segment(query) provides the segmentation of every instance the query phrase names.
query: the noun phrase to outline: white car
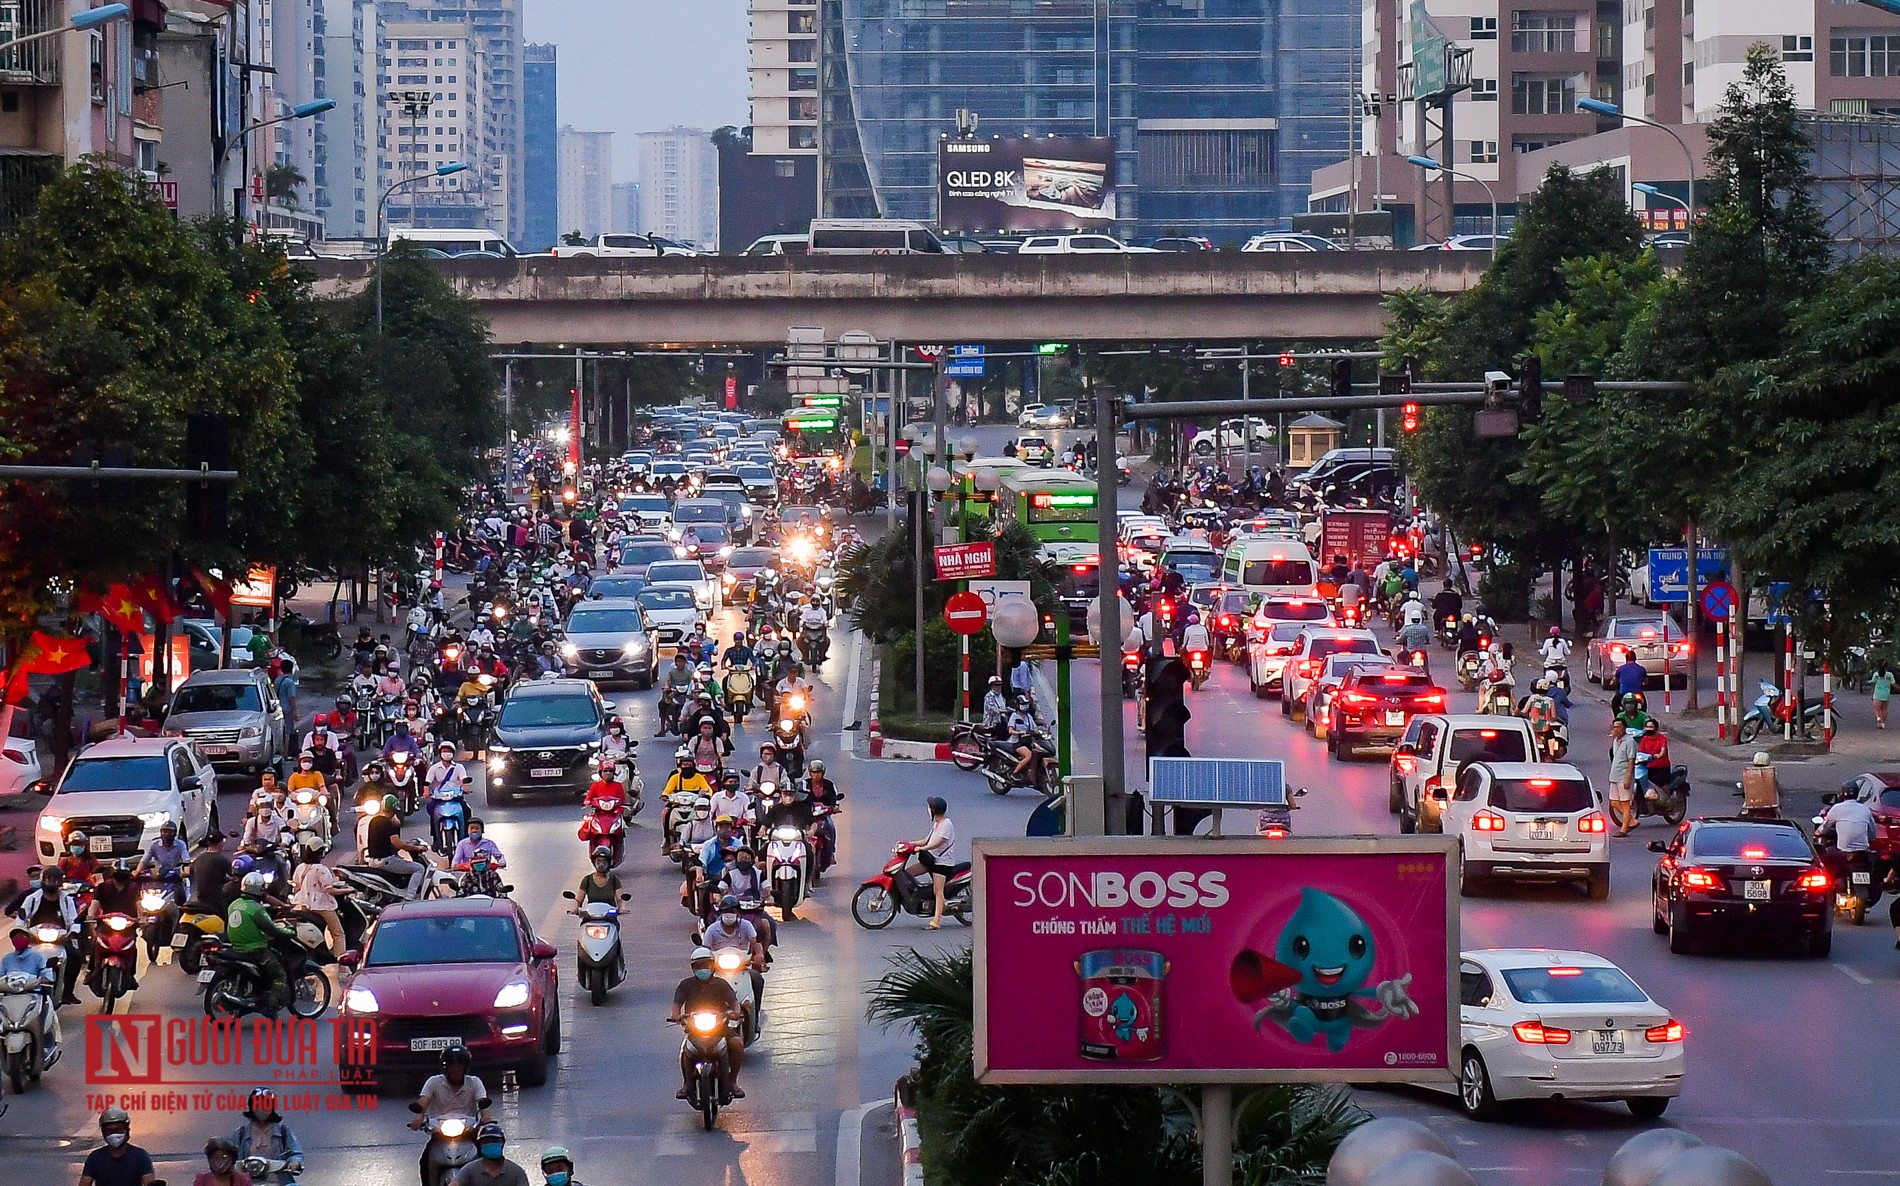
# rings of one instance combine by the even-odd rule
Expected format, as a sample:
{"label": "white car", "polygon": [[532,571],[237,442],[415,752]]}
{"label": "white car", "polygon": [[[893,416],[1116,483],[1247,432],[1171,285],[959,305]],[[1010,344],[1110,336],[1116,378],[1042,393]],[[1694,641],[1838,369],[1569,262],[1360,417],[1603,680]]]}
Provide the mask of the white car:
{"label": "white car", "polygon": [[1153,248],[1129,246],[1109,235],[1086,233],[1085,234],[1039,235],[1024,239],[1016,253],[1020,255],[1055,254],[1163,253]]}
{"label": "white car", "polygon": [[698,604],[697,587],[683,582],[668,582],[664,584],[649,584],[640,590],[636,597],[654,643],[656,655],[677,647],[688,637],[705,617]]}
{"label": "white car", "polygon": [[91,854],[104,860],[140,856],[159,838],[160,826],[168,820],[179,825],[179,838],[194,846],[216,825],[216,775],[189,739],[124,737],[93,744],[80,752],[41,811],[34,841],[42,861],[53,861],[65,853],[67,836],[76,830],[86,833]]}
{"label": "white car", "polygon": [[1047,467],[1053,465],[1054,455],[1054,448],[1046,437],[1029,435],[1025,435],[1016,440],[1016,455],[1019,460],[1027,464]]}
{"label": "white car", "polygon": [[692,588],[698,608],[702,613],[709,614],[719,605],[719,581],[697,560],[678,559],[650,564],[645,574],[649,586],[663,584],[682,584]]}
{"label": "white car", "polygon": [[1461,854],[1461,891],[1467,896],[1490,885],[1516,881],[1563,881],[1583,884],[1592,900],[1607,900],[1611,883],[1607,807],[1584,774],[1571,764],[1558,763],[1473,762],[1462,769],[1442,815],[1443,832],[1459,837]]}
{"label": "white car", "polygon": [[1284,717],[1304,722],[1306,687],[1318,677],[1328,656],[1341,653],[1363,654],[1375,658],[1383,655],[1377,637],[1369,630],[1314,626],[1309,624],[1303,628],[1284,666],[1284,683],[1281,696],[1281,712]]}
{"label": "white car", "polygon": [[16,713],[10,736],[0,743],[0,798],[16,796],[24,793],[44,776],[26,711]]}
{"label": "white car", "polygon": [[1487,949],[1462,952],[1460,967],[1460,1042],[1458,1096],[1462,1109],[1475,1120],[1496,1119],[1508,1101],[1553,1098],[1592,1101],[1622,1100],[1637,1119],[1658,1119],[1682,1087],[1687,1029],[1609,959],[1579,951],[1528,949]]}
{"label": "white car", "polygon": [[1272,232],[1255,235],[1242,246],[1241,251],[1248,253],[1303,252],[1338,251],[1345,250],[1339,244],[1318,235],[1290,232]]}

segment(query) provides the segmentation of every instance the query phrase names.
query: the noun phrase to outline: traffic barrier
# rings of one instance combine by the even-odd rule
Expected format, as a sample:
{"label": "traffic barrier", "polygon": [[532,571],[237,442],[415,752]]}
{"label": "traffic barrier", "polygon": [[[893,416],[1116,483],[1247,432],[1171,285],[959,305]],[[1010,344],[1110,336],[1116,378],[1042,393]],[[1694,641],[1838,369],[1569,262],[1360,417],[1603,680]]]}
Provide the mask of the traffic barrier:
{"label": "traffic barrier", "polygon": [[915,1104],[915,1086],[907,1076],[896,1081],[894,1092],[894,1103],[898,1125],[898,1134],[902,1171],[902,1186],[923,1186],[924,1180],[922,1143]]}

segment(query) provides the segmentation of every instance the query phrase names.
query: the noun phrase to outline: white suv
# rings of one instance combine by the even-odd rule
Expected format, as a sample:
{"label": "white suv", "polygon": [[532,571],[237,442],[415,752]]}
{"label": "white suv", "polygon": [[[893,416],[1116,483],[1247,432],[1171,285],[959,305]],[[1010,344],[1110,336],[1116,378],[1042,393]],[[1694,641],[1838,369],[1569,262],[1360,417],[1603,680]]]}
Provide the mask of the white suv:
{"label": "white suv", "polygon": [[41,813],[36,830],[36,848],[43,861],[56,861],[65,851],[67,837],[76,830],[85,832],[93,856],[110,859],[140,856],[158,838],[161,825],[168,820],[178,824],[180,839],[196,845],[217,825],[215,773],[187,739],[123,737],[101,742],[82,750],[70,766]]}
{"label": "white suv", "polygon": [[1040,235],[1025,239],[1016,252],[1021,255],[1054,254],[1162,253],[1153,248],[1130,246],[1108,235],[1088,233],[1089,234]]}
{"label": "white suv", "polygon": [[1468,896],[1492,882],[1535,880],[1577,882],[1585,887],[1592,901],[1608,899],[1610,878],[1607,811],[1600,795],[1576,766],[1560,763],[1473,763],[1464,768],[1443,811],[1442,831],[1459,837],[1462,857],[1461,892]]}
{"label": "white suv", "polygon": [[1303,627],[1299,638],[1284,664],[1284,681],[1281,694],[1281,714],[1295,721],[1304,721],[1306,692],[1309,684],[1321,675],[1327,656],[1343,653],[1363,654],[1376,657],[1382,654],[1377,637],[1369,630],[1309,626]]}
{"label": "white suv", "polygon": [[1522,763],[1532,761],[1538,751],[1528,722],[1524,718],[1473,714],[1428,714],[1413,717],[1395,750],[1392,760],[1388,808],[1399,817],[1400,833],[1441,831],[1441,813],[1460,772],[1471,761]]}

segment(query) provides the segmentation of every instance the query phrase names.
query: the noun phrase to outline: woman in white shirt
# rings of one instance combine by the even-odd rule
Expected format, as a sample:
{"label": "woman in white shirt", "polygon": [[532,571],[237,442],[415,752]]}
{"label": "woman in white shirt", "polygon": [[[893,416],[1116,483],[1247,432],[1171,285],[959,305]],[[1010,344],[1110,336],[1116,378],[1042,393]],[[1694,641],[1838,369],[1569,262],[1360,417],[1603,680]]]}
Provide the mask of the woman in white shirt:
{"label": "woman in white shirt", "polygon": [[931,830],[925,839],[914,842],[917,864],[931,876],[934,890],[934,912],[928,927],[940,930],[948,876],[957,862],[955,851],[956,835],[954,826],[947,816],[947,803],[943,798],[934,796],[926,801],[931,817]]}
{"label": "woman in white shirt", "polygon": [[292,891],[289,901],[293,907],[319,916],[323,919],[327,940],[333,956],[341,955],[345,940],[338,913],[336,895],[339,891],[339,883],[332,869],[318,860],[299,864],[292,878]]}

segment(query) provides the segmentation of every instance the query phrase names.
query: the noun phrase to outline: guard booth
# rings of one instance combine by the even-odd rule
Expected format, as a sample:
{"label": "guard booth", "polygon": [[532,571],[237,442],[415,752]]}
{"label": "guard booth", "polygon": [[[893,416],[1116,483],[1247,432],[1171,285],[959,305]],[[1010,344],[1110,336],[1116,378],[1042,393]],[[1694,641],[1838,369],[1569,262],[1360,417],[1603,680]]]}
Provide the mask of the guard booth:
{"label": "guard booth", "polygon": [[1345,425],[1315,412],[1297,418],[1287,426],[1287,463],[1290,468],[1303,470],[1309,468],[1330,451],[1342,445]]}

